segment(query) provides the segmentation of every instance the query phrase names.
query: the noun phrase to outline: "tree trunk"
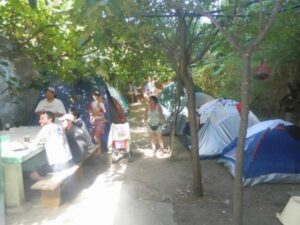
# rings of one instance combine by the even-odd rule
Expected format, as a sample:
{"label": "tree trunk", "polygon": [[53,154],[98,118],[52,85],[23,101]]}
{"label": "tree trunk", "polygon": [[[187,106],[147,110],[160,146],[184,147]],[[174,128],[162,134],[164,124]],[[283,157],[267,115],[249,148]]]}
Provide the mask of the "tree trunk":
{"label": "tree trunk", "polygon": [[184,15],[179,16],[179,29],[178,29],[180,37],[180,75],[183,82],[184,88],[186,89],[188,98],[188,112],[190,128],[191,142],[192,157],[193,177],[193,192],[195,196],[199,197],[203,196],[201,171],[201,167],[198,154],[198,144],[197,133],[196,122],[195,111],[196,107],[195,102],[194,86],[192,77],[188,71],[188,60],[187,37],[187,32]]}
{"label": "tree trunk", "polygon": [[234,185],[233,208],[233,225],[242,225],[243,223],[243,166],[244,157],[243,159],[245,142],[248,122],[249,107],[248,104],[250,86],[251,62],[251,53],[246,53],[242,56],[243,66],[243,74],[241,93],[241,120],[240,125],[238,142],[236,156],[236,163],[235,174]]}
{"label": "tree trunk", "polygon": [[179,75],[176,75],[177,81],[176,86],[176,90],[175,101],[173,105],[172,106],[171,117],[172,119],[170,127],[170,150],[171,156],[173,159],[174,147],[174,141],[175,137],[176,125],[178,117],[181,107],[181,100],[180,98],[183,92],[182,82]]}
{"label": "tree trunk", "polygon": [[194,195],[199,197],[203,196],[202,181],[201,166],[199,158],[198,147],[198,141],[196,121],[196,115],[195,111],[196,107],[195,102],[194,85],[191,77],[187,76],[186,78],[187,78],[184,82],[188,88],[186,88],[187,92],[188,100],[188,112],[190,128],[191,146],[192,153],[193,179],[193,187]]}
{"label": "tree trunk", "polygon": [[271,28],[277,14],[282,4],[283,0],[276,0],[270,16],[268,21],[265,26],[260,25],[259,33],[257,35],[251,42],[247,47],[240,44],[236,35],[232,33],[224,27],[208,12],[202,9],[201,13],[209,18],[212,22],[222,33],[226,38],[231,45],[236,51],[240,53],[243,63],[243,78],[242,85],[241,102],[242,106],[241,115],[241,119],[236,158],[236,165],[235,172],[233,205],[233,225],[242,225],[243,215],[243,154],[247,129],[249,107],[248,106],[248,98],[250,87],[251,56],[267,33]]}

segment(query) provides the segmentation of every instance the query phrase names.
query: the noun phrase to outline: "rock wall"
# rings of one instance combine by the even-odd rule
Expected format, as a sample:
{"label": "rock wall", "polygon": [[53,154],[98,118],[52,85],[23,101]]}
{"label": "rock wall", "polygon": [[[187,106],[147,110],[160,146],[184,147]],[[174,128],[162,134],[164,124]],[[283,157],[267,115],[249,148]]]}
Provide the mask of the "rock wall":
{"label": "rock wall", "polygon": [[34,82],[35,77],[37,76],[37,72],[32,68],[32,63],[29,57],[22,55],[14,53],[15,54],[2,54],[10,48],[9,44],[4,44],[3,40],[1,40],[0,51],[1,55],[0,56],[0,74],[2,74],[0,77],[0,118],[3,124],[8,123],[12,126],[21,125],[28,125],[32,118],[34,109],[39,92],[40,91],[29,89],[22,89],[20,95],[21,96],[16,96],[8,91],[8,86],[7,82],[11,76],[21,81],[21,85],[25,86],[31,82]]}

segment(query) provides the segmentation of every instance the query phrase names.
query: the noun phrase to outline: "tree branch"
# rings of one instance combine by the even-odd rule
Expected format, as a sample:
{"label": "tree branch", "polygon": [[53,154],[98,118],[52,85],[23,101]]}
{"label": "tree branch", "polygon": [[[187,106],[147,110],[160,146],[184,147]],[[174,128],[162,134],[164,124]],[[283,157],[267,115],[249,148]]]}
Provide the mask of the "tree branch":
{"label": "tree branch", "polygon": [[218,29],[215,29],[210,36],[209,40],[206,40],[206,42],[203,48],[199,53],[194,59],[195,60],[190,60],[192,61],[188,64],[190,65],[195,63],[201,59],[203,58],[203,57],[206,53],[210,47],[213,40],[217,34],[218,33]]}
{"label": "tree branch", "polygon": [[270,29],[274,21],[276,16],[279,11],[279,9],[282,4],[282,0],[276,0],[275,6],[273,7],[271,15],[266,26],[262,27],[262,25],[260,26],[260,30],[261,30],[255,40],[253,41],[251,46],[249,46],[250,50],[253,51],[258,45],[261,42],[265,35]]}
{"label": "tree branch", "polygon": [[94,49],[88,52],[80,54],[75,55],[79,57],[80,57],[88,55],[100,50],[101,49],[98,48]]}
{"label": "tree branch", "polygon": [[178,64],[178,63],[175,57],[176,55],[173,50],[172,46],[171,46],[170,42],[167,41],[169,40],[165,40],[156,36],[152,35],[153,36],[150,36],[152,40],[156,43],[158,42],[158,43],[162,44],[169,59],[171,59],[171,65],[174,65],[173,68],[176,73],[179,71]]}
{"label": "tree branch", "polygon": [[[179,16],[177,12],[173,12],[175,13],[171,13],[153,14],[144,14],[140,16],[145,17],[151,17],[149,18],[158,17],[162,17],[166,18],[170,17],[177,17]],[[228,10],[223,10],[220,9],[216,10],[208,11],[208,13],[215,17],[233,17],[231,16],[227,16],[220,14],[226,11]],[[253,4],[259,3],[260,1],[261,0],[254,0],[252,1],[246,2],[245,4],[241,5],[238,4],[234,5],[234,8],[236,12],[236,7],[245,8]],[[191,12],[193,13],[185,13],[185,17],[201,17],[206,16],[201,13],[197,13]],[[240,15],[238,15],[235,13],[234,17],[243,17]],[[261,1],[266,1],[269,2],[269,0],[263,0]]]}
{"label": "tree branch", "polygon": [[40,33],[46,29],[54,27],[55,27],[59,26],[55,24],[49,24],[44,27],[40,28],[35,32],[26,40],[22,43],[18,44],[17,45],[15,48],[7,50],[3,52],[0,52],[0,56],[3,56],[10,53],[15,51],[21,48],[30,42],[36,35]]}
{"label": "tree branch", "polygon": [[209,12],[202,8],[200,10],[202,14],[209,18],[214,25],[218,28],[227,39],[230,43],[235,49],[235,50],[241,54],[243,49],[244,48],[240,45],[239,44],[235,36],[225,30],[223,26],[217,21],[215,19]]}

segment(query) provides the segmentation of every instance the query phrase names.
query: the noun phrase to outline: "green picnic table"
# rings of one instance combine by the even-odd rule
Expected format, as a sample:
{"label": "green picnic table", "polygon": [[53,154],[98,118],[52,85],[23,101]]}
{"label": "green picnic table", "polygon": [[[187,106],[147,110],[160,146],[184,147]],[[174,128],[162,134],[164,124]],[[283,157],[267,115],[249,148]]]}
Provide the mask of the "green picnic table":
{"label": "green picnic table", "polygon": [[46,161],[46,157],[43,145],[32,148],[24,148],[23,142],[25,136],[30,136],[32,140],[36,135],[41,128],[38,126],[24,127],[12,128],[8,131],[1,131],[1,143],[2,151],[1,155],[2,161],[2,165],[4,189],[4,196],[5,206],[10,207],[19,207],[24,202],[25,198],[23,177],[23,173],[27,171],[32,171],[38,166],[44,164]]}

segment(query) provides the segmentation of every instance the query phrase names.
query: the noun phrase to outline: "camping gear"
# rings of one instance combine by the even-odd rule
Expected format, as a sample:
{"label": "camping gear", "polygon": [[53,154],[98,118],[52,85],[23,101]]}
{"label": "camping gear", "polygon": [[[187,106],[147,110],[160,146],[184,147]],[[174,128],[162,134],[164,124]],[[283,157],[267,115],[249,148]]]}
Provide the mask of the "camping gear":
{"label": "camping gear", "polygon": [[[290,123],[280,119],[275,120],[270,120],[258,123],[252,127],[248,128],[245,143],[243,173],[243,181],[245,186],[250,186],[262,183],[300,183],[300,128]],[[228,169],[232,176],[235,176],[236,155],[237,147],[237,140],[235,140],[225,148],[219,161],[221,163]]]}
{"label": "camping gear", "polygon": [[[200,124],[203,124],[201,128],[198,132],[198,146],[199,154],[200,158],[215,158],[219,157],[225,147],[238,137],[239,128],[240,124],[240,115],[238,109],[239,103],[231,99],[224,98],[220,98],[208,102],[203,105],[197,109],[197,112],[200,116]],[[258,118],[250,111],[248,119],[248,127],[249,127],[259,122]]]}
{"label": "camping gear", "polygon": [[[165,135],[169,134],[171,124],[174,119],[175,108],[177,105],[176,100],[177,82],[172,82],[164,87],[158,96],[158,101],[162,108],[164,116],[165,116],[166,120],[162,127],[162,134]],[[185,125],[188,121],[188,110],[187,106],[188,100],[187,95],[184,89],[180,96],[179,101],[179,108],[175,126],[175,135],[182,135]],[[196,108],[213,99],[214,98],[202,92],[199,87],[195,86],[194,88],[195,96],[195,100]]]}
{"label": "camping gear", "polygon": [[253,77],[254,78],[258,80],[263,80],[269,77],[269,76],[272,72],[272,69],[264,62],[262,62],[261,65],[260,65],[256,68],[254,72]]}
{"label": "camping gear", "polygon": [[112,155],[112,162],[114,163],[128,154],[129,160],[131,156],[130,149],[130,130],[129,123],[127,122],[125,123],[118,124],[112,123],[110,131],[107,146]]}
{"label": "camping gear", "polygon": [[282,224],[287,225],[299,225],[300,223],[300,213],[299,215],[300,209],[300,196],[292,196],[289,200],[287,204],[281,214],[277,213],[276,216]]}

